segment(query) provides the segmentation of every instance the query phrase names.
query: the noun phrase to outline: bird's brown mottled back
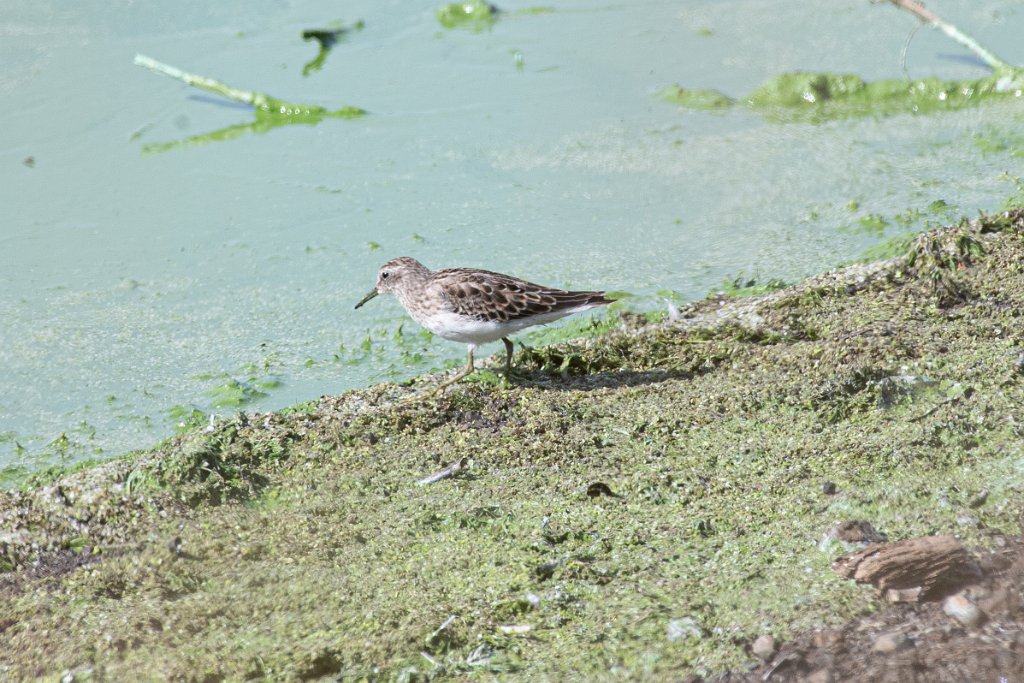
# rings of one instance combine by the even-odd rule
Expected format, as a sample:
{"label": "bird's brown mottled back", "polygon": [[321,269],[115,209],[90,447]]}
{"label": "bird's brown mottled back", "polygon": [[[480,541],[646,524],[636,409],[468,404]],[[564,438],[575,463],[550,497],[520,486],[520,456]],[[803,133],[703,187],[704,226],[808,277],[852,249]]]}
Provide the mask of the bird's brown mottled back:
{"label": "bird's brown mottled back", "polygon": [[434,285],[441,287],[453,312],[483,321],[502,322],[516,320],[581,307],[612,303],[600,291],[570,291],[548,288],[519,279],[491,271],[463,268],[439,270],[434,275]]}

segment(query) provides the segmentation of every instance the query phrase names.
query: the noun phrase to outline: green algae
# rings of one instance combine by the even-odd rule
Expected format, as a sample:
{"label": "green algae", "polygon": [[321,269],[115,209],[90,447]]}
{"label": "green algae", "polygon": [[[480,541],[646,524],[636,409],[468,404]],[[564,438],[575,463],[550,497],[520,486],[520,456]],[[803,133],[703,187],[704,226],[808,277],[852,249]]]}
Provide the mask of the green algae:
{"label": "green algae", "polygon": [[989,130],[983,133],[976,133],[972,138],[973,144],[978,150],[987,155],[998,154],[1007,154],[1012,157],[1019,158],[1024,157],[1024,135],[1014,134],[1007,131]]}
{"label": "green algae", "polygon": [[542,15],[551,14],[556,11],[554,7],[548,6],[531,6],[514,11],[515,15]]}
{"label": "green algae", "polygon": [[[490,30],[501,16],[509,15],[514,16],[534,16],[550,14],[556,12],[555,8],[547,6],[534,6],[518,9],[511,12],[506,12],[489,3],[478,0],[467,0],[463,2],[445,4],[436,11],[435,16],[444,29],[465,29],[475,32]],[[521,70],[523,65],[522,53],[517,50],[512,53],[517,69]]]}
{"label": "green algae", "polygon": [[712,291],[711,295],[719,294],[732,297],[753,296],[759,296],[785,288],[789,284],[778,278],[769,278],[762,281],[755,277],[749,277],[741,274],[733,278],[724,280],[718,289]]}
{"label": "green algae", "polygon": [[469,0],[462,2],[452,3],[444,5],[436,10],[436,18],[442,26],[447,29],[461,28],[476,31],[482,31],[491,28],[497,20],[499,13],[498,8],[486,2],[478,0]]}
{"label": "green algae", "polygon": [[[5,494],[0,560],[17,571],[52,557],[81,558],[81,565],[28,582],[0,607],[6,646],[0,654],[0,670],[14,679],[88,671],[99,679],[514,679],[671,679],[745,665],[748,643],[764,632],[783,640],[795,631],[833,624],[874,607],[873,595],[830,570],[838,549],[818,543],[839,520],[866,519],[893,539],[950,531],[974,546],[1017,531],[1024,494],[1024,378],[1014,364],[1024,344],[1024,213],[987,216],[915,237],[898,258],[827,275],[758,297],[699,301],[681,310],[679,322],[651,324],[636,315],[612,315],[601,336],[516,353],[522,379],[509,387],[461,383],[444,396],[401,407],[394,402],[411,390],[389,384],[308,403],[286,413],[236,416],[180,435],[152,451],[75,473],[35,490]],[[415,482],[462,457],[460,474],[426,486]]]}
{"label": "green algae", "polygon": [[912,80],[885,80],[866,82],[856,75],[813,72],[798,72],[779,75],[768,80],[747,97],[748,104],[776,119],[785,121],[798,120],[821,121],[864,116],[886,116],[909,113],[921,114],[960,109],[996,97],[1017,96],[998,90],[999,79],[996,75],[971,81],[945,81],[935,78]]}
{"label": "green algae", "polygon": [[688,108],[699,109],[717,109],[740,104],[759,112],[770,119],[781,122],[822,122],[848,118],[874,116],[881,117],[903,114],[927,114],[976,106],[983,102],[1022,96],[1020,87],[1007,87],[1006,74],[997,74],[980,79],[963,81],[946,81],[936,78],[910,80],[890,79],[868,82],[854,74],[838,74],[827,72],[790,72],[771,77],[747,96],[733,99],[715,90],[691,90],[678,85],[668,86],[659,92],[659,98]]}
{"label": "green algae", "polygon": [[350,27],[346,27],[342,21],[334,22],[328,29],[308,29],[303,31],[301,36],[304,41],[316,41],[320,47],[316,57],[304,65],[302,73],[306,77],[322,69],[327,57],[337,43],[345,41],[353,31],[361,31],[365,26],[364,20],[358,20]]}
{"label": "green algae", "polygon": [[316,125],[328,119],[352,120],[367,115],[368,112],[358,107],[347,106],[334,110],[316,106],[309,106],[268,98],[267,102],[253,109],[254,120],[248,123],[233,125],[216,130],[191,136],[177,140],[145,144],[142,148],[143,154],[158,154],[177,149],[198,146],[235,139],[250,134],[264,134],[282,126],[293,125]]}
{"label": "green algae", "polygon": [[177,404],[167,409],[166,413],[167,417],[173,422],[177,431],[183,431],[192,429],[203,425],[207,423],[210,415],[198,406],[192,405]]}
{"label": "green algae", "polygon": [[367,114],[366,110],[353,106],[346,106],[333,110],[318,106],[286,101],[261,92],[238,89],[212,78],[186,72],[178,68],[158,61],[144,55],[136,55],[133,63],[179,80],[187,84],[253,107],[254,120],[250,123],[233,125],[214,131],[188,137],[180,140],[158,143],[150,143],[143,146],[143,154],[162,153],[177,148],[195,146],[233,139],[250,133],[262,134],[281,126],[298,124],[315,125],[327,119],[355,119]]}
{"label": "green algae", "polygon": [[859,263],[869,263],[884,259],[890,259],[906,255],[909,251],[914,239],[914,235],[900,235],[888,239],[868,249],[855,261]]}
{"label": "green algae", "polygon": [[692,109],[711,110],[728,108],[735,104],[734,100],[715,90],[707,89],[689,89],[673,84],[658,91],[657,95],[661,100],[684,107]]}

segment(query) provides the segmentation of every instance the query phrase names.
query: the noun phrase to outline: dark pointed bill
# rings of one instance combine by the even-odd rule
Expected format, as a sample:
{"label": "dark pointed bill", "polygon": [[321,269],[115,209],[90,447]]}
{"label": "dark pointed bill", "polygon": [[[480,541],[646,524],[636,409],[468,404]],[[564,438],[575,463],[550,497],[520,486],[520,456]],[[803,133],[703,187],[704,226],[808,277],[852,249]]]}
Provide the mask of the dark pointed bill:
{"label": "dark pointed bill", "polygon": [[355,305],[355,309],[357,309],[364,305],[367,302],[378,295],[379,293],[376,288],[372,290],[365,296]]}

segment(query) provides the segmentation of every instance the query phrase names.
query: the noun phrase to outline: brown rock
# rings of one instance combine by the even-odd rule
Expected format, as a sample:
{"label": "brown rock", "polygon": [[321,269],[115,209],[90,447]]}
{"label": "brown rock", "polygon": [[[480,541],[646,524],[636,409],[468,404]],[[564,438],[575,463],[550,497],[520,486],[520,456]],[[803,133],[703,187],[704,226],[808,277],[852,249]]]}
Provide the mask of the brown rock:
{"label": "brown rock", "polygon": [[832,629],[828,629],[826,630],[820,630],[815,632],[812,637],[812,644],[818,648],[824,648],[831,647],[838,643],[841,639],[841,634],[838,630]]}
{"label": "brown rock", "polygon": [[1009,586],[1003,585],[997,587],[986,595],[982,596],[978,596],[978,605],[985,613],[993,615],[1004,614],[1011,616],[1016,616],[1021,610],[1021,602],[1019,596]]}
{"label": "brown rock", "polygon": [[921,588],[920,598],[925,600],[951,592],[979,577],[979,570],[974,559],[952,535],[921,537],[893,543],[873,544],[861,550],[841,556],[833,562],[833,569],[841,575],[861,583],[871,583],[882,591]]}
{"label": "brown rock", "polygon": [[826,669],[820,669],[820,670],[813,672],[804,679],[804,683],[833,683],[833,675]]}
{"label": "brown rock", "polygon": [[913,646],[913,643],[907,635],[899,632],[892,632],[880,635],[875,640],[872,648],[875,652],[884,653],[889,653],[903,650]]}
{"label": "brown rock", "polygon": [[751,648],[752,653],[761,660],[766,661],[770,660],[774,654],[776,649],[776,644],[773,637],[768,634],[763,634],[754,641]]}
{"label": "brown rock", "polygon": [[879,533],[869,522],[862,520],[851,520],[837,524],[835,528],[835,537],[843,541],[854,543],[866,542],[867,543],[880,543],[886,540],[885,536]]}
{"label": "brown rock", "polygon": [[903,589],[889,589],[885,591],[885,599],[889,604],[902,603],[913,603],[917,602],[922,591],[921,586]]}

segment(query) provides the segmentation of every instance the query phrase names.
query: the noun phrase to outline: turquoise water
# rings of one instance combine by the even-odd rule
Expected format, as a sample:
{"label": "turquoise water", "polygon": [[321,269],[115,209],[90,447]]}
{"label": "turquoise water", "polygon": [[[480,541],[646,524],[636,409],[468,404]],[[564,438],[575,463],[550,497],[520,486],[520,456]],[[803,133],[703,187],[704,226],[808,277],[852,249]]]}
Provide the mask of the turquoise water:
{"label": "turquoise water", "polygon": [[[854,71],[867,79],[900,77],[900,51],[914,21],[892,9],[851,0],[809,13],[803,2],[556,2],[549,13],[515,13],[529,3],[502,3],[505,15],[488,31],[442,30],[432,2],[186,2],[174,3],[87,2],[67,3],[7,2],[0,16],[0,93],[5,103],[0,141],[0,468],[9,478],[49,464],[115,456],[169,435],[189,410],[225,415],[239,409],[227,400],[241,397],[247,410],[266,410],[463,361],[463,346],[421,336],[394,300],[382,298],[355,312],[352,305],[372,286],[379,263],[408,254],[433,267],[475,265],[558,286],[629,291],[636,307],[659,308],[667,291],[695,299],[737,276],[791,280],[851,259],[888,238],[958,215],[999,207],[1024,169],[1018,152],[1022,105],[1014,101],[938,116],[781,125],[740,109],[717,113],[683,111],[653,96],[670,82],[742,95],[778,72],[805,69]],[[362,119],[280,128],[227,141],[144,155],[144,145],[179,140],[253,120],[248,110],[132,65],[136,52],[236,86],[330,108],[354,104],[372,112]],[[1022,14],[1016,3],[963,1],[934,6],[1010,61],[1024,62],[1018,40]],[[916,35],[906,61],[912,77],[975,78],[986,72],[934,31]],[[366,27],[335,47],[317,73],[301,75],[317,46],[300,40],[302,30],[362,19]],[[977,137],[1010,141],[1000,150],[976,143]],[[940,199],[950,210],[927,210]],[[241,395],[223,388],[241,382]]]}

